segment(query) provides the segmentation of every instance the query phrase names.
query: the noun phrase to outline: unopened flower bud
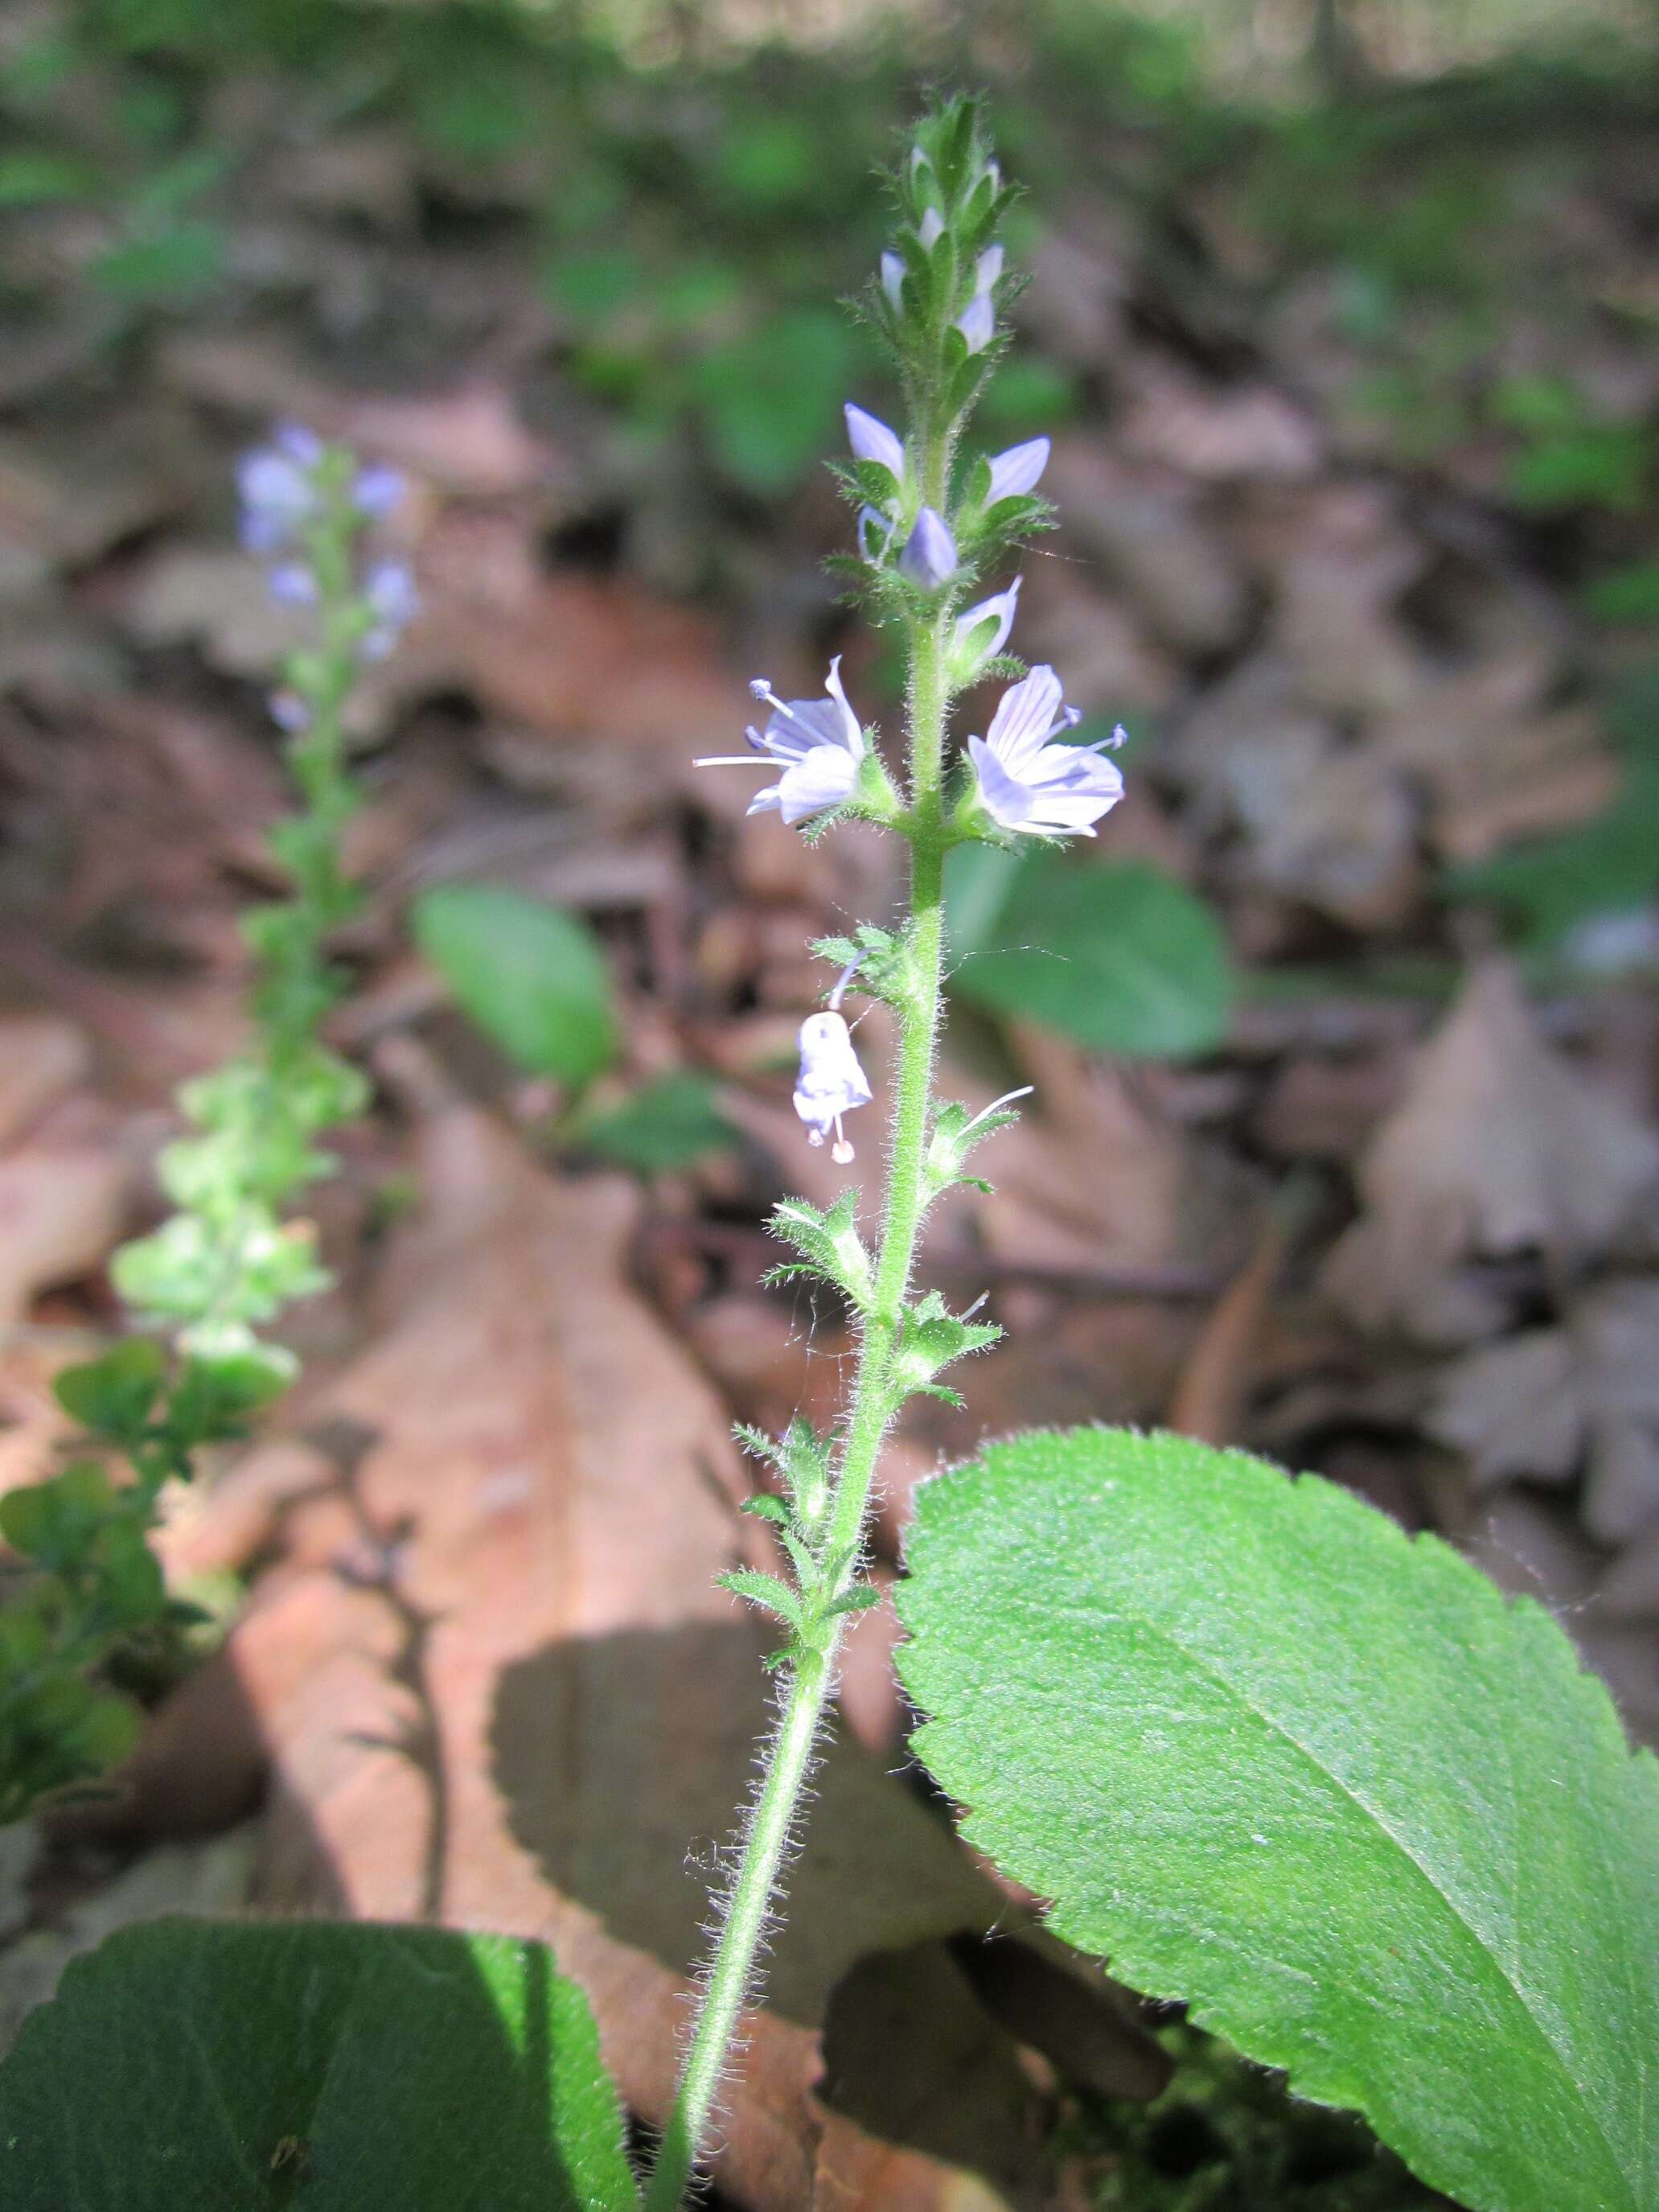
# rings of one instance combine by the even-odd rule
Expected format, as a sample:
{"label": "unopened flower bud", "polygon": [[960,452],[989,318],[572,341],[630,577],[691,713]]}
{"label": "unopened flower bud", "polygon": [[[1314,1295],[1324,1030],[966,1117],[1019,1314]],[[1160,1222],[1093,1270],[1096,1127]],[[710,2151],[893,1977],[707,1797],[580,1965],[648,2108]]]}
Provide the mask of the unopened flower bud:
{"label": "unopened flower bud", "polygon": [[956,574],[959,563],[957,546],[947,525],[934,509],[924,506],[899,557],[898,568],[908,580],[927,590],[939,590]]}

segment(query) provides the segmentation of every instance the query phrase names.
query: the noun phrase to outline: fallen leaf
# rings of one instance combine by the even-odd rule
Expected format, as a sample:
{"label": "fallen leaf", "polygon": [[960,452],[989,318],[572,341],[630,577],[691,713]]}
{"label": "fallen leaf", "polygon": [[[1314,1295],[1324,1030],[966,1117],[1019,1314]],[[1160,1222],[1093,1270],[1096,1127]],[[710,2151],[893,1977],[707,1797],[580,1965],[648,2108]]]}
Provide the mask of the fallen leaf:
{"label": "fallen leaf", "polygon": [[1607,1282],[1572,1302],[1560,1328],[1531,1330],[1463,1358],[1441,1376],[1427,1421],[1431,1434],[1469,1453],[1476,1481],[1486,1486],[1516,1477],[1562,1481],[1583,1465],[1588,1472],[1582,1516],[1591,1534],[1606,1544],[1625,1544],[1659,1516],[1659,1281],[1636,1279]]}
{"label": "fallen leaf", "polygon": [[52,1105],[85,1080],[91,1068],[91,1047],[86,1032],[77,1024],[55,1014],[16,1015],[0,1021],[0,1148],[15,1142]]}
{"label": "fallen leaf", "polygon": [[1512,964],[1495,955],[1477,964],[1452,1012],[1420,1054],[1406,1097],[1367,1149],[1357,1174],[1364,1212],[1333,1249],[1322,1276],[1325,1290],[1365,1328],[1398,1327],[1426,1342],[1468,1342],[1502,1327],[1508,1301],[1479,1274],[1478,1262],[1535,1251],[1558,1267],[1572,1271],[1609,1248],[1659,1174],[1659,1138],[1544,1044],[1535,1033]]}
{"label": "fallen leaf", "polygon": [[24,1320],[35,1293],[87,1274],[100,1265],[125,1229],[135,1180],[134,1163],[112,1142],[88,1142],[59,1147],[41,1142],[0,1158],[0,1331]]}
{"label": "fallen leaf", "polygon": [[1109,578],[1159,639],[1185,653],[1201,658],[1236,645],[1249,617],[1245,580],[1229,558],[1224,542],[1197,511],[1190,483],[1171,473],[1128,470],[1099,441],[1073,437],[1056,443],[1048,472],[1050,492],[1064,514],[1066,536],[1102,561]]}
{"label": "fallen leaf", "polygon": [[1314,420],[1293,402],[1265,385],[1216,392],[1194,379],[1162,367],[1139,374],[1139,393],[1125,412],[1117,432],[1125,452],[1164,463],[1193,477],[1222,483],[1254,479],[1298,480],[1313,474],[1321,459],[1321,439]]}

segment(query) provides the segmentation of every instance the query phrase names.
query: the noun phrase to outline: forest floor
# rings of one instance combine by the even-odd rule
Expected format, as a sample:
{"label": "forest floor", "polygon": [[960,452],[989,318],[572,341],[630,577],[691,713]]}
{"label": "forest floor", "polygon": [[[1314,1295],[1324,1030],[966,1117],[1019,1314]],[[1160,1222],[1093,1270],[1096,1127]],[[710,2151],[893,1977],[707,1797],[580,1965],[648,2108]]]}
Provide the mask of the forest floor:
{"label": "forest floor", "polygon": [[[835,1312],[758,1286],[772,1203],[842,1187],[790,1110],[794,1029],[823,987],[808,940],[893,908],[892,856],[856,831],[806,849],[693,756],[732,750],[757,669],[799,696],[842,651],[851,696],[894,730],[894,663],[839,607],[820,562],[846,536],[826,471],[846,397],[884,411],[880,367],[836,308],[881,242],[868,173],[911,98],[911,58],[761,56],[655,72],[478,10],[393,18],[313,2],[249,9],[234,52],[132,10],[21,9],[7,27],[0,216],[10,340],[0,389],[0,1487],[36,1478],[63,1436],[49,1377],[116,1325],[106,1255],[160,1212],[151,1170],[178,1086],[235,1047],[246,967],[238,917],[271,878],[261,834],[284,802],[268,678],[293,630],[234,541],[233,460],[275,418],[297,418],[404,471],[422,616],[362,700],[353,862],[370,885],[335,1036],[374,1078],[376,1105],[317,1200],[335,1281],[288,1332],[305,1377],[264,1437],[174,1506],[168,1570],[216,1618],[182,1680],[134,1677],[155,1710],[119,1799],[0,1840],[0,2021],[12,2027],[74,1951],[143,1912],[240,1906],[440,1918],[546,1936],[589,1990],[629,2105],[661,2112],[712,1855],[744,1793],[764,1701],[755,1637],[713,1577],[760,1542],[729,1426],[833,1409],[850,1340]],[[954,1202],[925,1246],[927,1279],[989,1303],[1006,1336],[973,1370],[966,1413],[921,1400],[887,1459],[877,1575],[895,1578],[913,1486],[988,1432],[1089,1419],[1167,1425],[1328,1474],[1554,1610],[1644,1741],[1659,1742],[1659,549],[1652,514],[1659,419],[1659,66],[1635,53],[1503,65],[1272,114],[1218,104],[1169,31],[1106,16],[927,61],[990,79],[1032,274],[987,442],[1050,434],[1060,528],[1029,562],[1016,645],[1131,743],[1060,969],[1021,933],[1054,875],[956,883],[952,1096],[1036,1085],[1027,1119],[997,1145],[995,1196]],[[1038,1942],[986,1948],[976,1932],[1030,1917],[964,1855],[910,1769],[885,1605],[853,1637],[842,1712],[721,2173],[750,2206],[1390,2207],[1428,2201],[1393,2167],[1194,2045],[1151,2123],[1127,2116],[1168,2073],[1143,2021]],[[586,916],[607,949],[627,1042],[611,1094],[679,1073],[684,1129],[647,1125],[629,1174],[558,1134],[557,1094],[469,1027],[410,944],[410,901],[453,881],[507,884]],[[860,1032],[879,1099],[888,1040],[878,1011]]]}

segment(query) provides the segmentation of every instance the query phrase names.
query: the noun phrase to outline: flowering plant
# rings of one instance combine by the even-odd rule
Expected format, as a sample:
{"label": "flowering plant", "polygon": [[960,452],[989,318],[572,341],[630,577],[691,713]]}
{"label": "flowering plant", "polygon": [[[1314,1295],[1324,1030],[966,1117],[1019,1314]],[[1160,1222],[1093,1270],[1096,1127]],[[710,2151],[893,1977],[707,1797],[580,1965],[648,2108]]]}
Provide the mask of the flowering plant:
{"label": "flowering plant", "polygon": [[[137,1720],[130,1702],[103,1684],[100,1670],[116,1645],[140,1631],[194,1618],[194,1608],[168,1598],[148,1540],[165,1484],[190,1475],[200,1449],[242,1433],[248,1418],[293,1379],[294,1356],[256,1334],[289,1304],[326,1285],[312,1224],[289,1212],[297,1195],[334,1165],[314,1141],[323,1130],[360,1115],[368,1097],[362,1076],[321,1041],[319,1026],[344,986],[325,951],[331,934],[356,910],[358,891],[342,867],[341,837],[358,801],[344,754],[343,715],[362,665],[389,652],[416,607],[411,575],[401,562],[364,559],[366,539],[403,495],[395,471],[365,467],[295,424],[244,458],[239,471],[243,545],[267,563],[270,589],[279,603],[312,611],[314,638],[290,655],[272,705],[302,805],[270,833],[270,853],[292,881],[291,895],[249,913],[243,926],[257,962],[251,1005],[256,1035],[247,1051],[184,1087],[179,1102],[197,1133],[167,1147],[158,1172],[176,1211],[155,1231],[115,1255],[112,1279],[140,1322],[171,1334],[171,1355],[155,1334],[126,1336],[101,1358],[64,1369],[54,1384],[60,1403],[88,1431],[63,1471],[0,1500],[0,1533],[32,1568],[21,1595],[0,1616],[0,1825],[46,1796],[101,1773],[130,1747]],[[109,1459],[125,1460],[127,1479],[112,1480]]]}

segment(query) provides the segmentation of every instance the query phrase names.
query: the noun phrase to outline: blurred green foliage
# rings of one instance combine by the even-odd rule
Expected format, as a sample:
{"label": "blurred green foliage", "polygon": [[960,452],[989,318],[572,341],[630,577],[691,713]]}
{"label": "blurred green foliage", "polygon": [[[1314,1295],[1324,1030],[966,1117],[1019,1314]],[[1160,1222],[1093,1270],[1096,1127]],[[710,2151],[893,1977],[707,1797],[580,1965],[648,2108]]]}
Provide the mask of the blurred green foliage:
{"label": "blurred green foliage", "polygon": [[718,1110],[714,1085],[695,1070],[677,1070],[640,1085],[618,1100],[592,1087],[613,1071],[622,1054],[623,1026],[603,949],[589,926],[579,916],[508,886],[452,883],[423,892],[412,910],[413,936],[467,1015],[518,1069],[558,1082],[566,1097],[554,1133],[563,1144],[599,1155],[643,1175],[671,1171],[736,1142],[735,1133]]}

